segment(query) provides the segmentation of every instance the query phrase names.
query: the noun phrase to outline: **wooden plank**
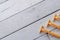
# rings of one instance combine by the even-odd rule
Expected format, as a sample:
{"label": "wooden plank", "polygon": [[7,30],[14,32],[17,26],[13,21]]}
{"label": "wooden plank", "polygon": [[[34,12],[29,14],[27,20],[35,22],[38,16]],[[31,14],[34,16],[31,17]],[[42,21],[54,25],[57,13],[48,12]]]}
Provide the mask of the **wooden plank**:
{"label": "wooden plank", "polygon": [[[41,36],[37,39],[35,40],[40,40],[40,38],[43,37],[40,35],[44,35],[42,36],[46,35],[45,33],[39,33],[39,30],[42,25],[43,25],[45,29],[49,30],[53,30],[55,28],[49,27],[47,29],[46,24],[48,20],[51,20],[53,22],[52,20],[53,14],[49,16],[33,24],[21,30],[16,32],[11,35],[10,34],[2,38],[3,40],[32,40],[39,36]],[[60,12],[55,13],[58,14]],[[47,39],[47,35],[46,37],[45,39]],[[50,34],[49,36],[51,36]],[[44,37],[42,38],[44,39]],[[59,22],[58,21],[58,23],[59,23]],[[56,31],[57,31],[57,30],[56,29]],[[10,36],[9,37],[9,35],[10,35]],[[6,37],[7,38],[5,38],[5,37]],[[4,38],[4,39],[3,39],[3,38]]]}

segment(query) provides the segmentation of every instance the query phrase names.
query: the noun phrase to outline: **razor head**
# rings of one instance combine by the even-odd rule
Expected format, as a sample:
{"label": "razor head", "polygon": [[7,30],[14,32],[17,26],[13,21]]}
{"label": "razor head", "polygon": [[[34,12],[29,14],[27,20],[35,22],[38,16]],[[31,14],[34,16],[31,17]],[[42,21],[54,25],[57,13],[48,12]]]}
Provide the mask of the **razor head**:
{"label": "razor head", "polygon": [[42,25],[40,28],[40,33],[43,31],[41,30],[45,28],[43,27]]}
{"label": "razor head", "polygon": [[55,21],[57,17],[57,15],[55,13],[53,16],[53,21]]}
{"label": "razor head", "polygon": [[46,25],[48,27],[51,23],[51,21],[49,19]]}

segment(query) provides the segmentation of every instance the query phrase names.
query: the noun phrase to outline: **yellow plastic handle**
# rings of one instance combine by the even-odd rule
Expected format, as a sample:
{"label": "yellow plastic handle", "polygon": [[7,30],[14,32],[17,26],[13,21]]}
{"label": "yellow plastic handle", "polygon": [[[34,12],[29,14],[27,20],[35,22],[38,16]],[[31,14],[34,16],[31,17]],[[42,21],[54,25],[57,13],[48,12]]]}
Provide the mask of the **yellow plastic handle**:
{"label": "yellow plastic handle", "polygon": [[44,32],[50,34],[52,36],[57,37],[55,38],[60,38],[60,35],[57,34],[53,32],[47,30],[43,28],[43,25],[40,29],[40,32]]}
{"label": "yellow plastic handle", "polygon": [[47,27],[50,26],[54,27],[58,29],[60,29],[60,26],[57,25],[53,23],[49,20],[47,24]]}

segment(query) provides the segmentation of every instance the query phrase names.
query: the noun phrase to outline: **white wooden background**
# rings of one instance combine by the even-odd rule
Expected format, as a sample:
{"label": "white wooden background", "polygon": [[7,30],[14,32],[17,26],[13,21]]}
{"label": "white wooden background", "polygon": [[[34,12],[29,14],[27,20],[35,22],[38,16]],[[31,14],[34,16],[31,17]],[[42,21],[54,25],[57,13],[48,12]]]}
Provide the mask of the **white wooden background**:
{"label": "white wooden background", "polygon": [[[42,33],[39,34],[39,30],[40,26],[44,25],[45,28],[49,30],[50,30],[54,29],[52,27],[46,28],[45,24],[46,24],[49,19],[52,21],[52,19],[53,15],[52,17],[53,13],[54,13],[58,14],[60,9],[60,0],[0,0],[0,40],[49,40],[50,37],[50,40],[60,40],[60,39],[55,38],[49,35],[49,39],[46,34],[44,35],[43,34],[45,33],[40,34]],[[60,32],[56,29],[57,30],[53,30],[53,32],[55,32],[59,34]],[[60,25],[60,24],[57,20],[57,22],[54,23],[56,23]],[[43,36],[41,36],[42,34]]]}

